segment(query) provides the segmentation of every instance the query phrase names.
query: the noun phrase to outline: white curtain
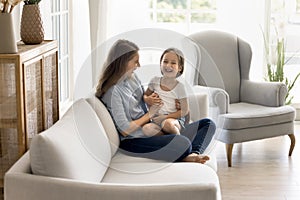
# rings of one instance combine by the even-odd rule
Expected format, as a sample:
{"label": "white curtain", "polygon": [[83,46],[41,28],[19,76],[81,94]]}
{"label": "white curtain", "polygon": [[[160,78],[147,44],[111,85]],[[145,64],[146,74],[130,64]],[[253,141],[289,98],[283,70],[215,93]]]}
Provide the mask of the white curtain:
{"label": "white curtain", "polygon": [[91,52],[92,66],[92,83],[94,87],[97,83],[99,77],[99,73],[101,66],[103,62],[105,52],[102,52],[104,43],[105,41],[108,37],[109,20],[111,15],[111,5],[110,1],[104,0],[89,0],[90,18],[90,26],[91,42],[91,46],[92,54]]}
{"label": "white curtain", "polygon": [[92,81],[91,44],[90,30],[89,7],[89,1],[75,0],[70,1],[70,16],[71,20],[70,27],[70,36],[71,62],[70,64],[73,69],[72,77],[75,79],[72,81],[74,84],[73,89],[74,87],[73,94],[74,100],[82,97],[86,97],[92,90]]}

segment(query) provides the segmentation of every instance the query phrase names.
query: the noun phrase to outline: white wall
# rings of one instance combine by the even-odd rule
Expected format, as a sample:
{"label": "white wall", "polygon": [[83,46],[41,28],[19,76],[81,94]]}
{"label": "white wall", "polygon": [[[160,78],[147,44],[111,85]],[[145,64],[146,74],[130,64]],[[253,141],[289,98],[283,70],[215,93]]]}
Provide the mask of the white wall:
{"label": "white wall", "polygon": [[233,33],[237,35],[241,38],[249,43],[252,49],[253,53],[252,64],[250,74],[250,78],[255,80],[262,80],[265,73],[263,59],[264,61],[263,49],[264,51],[263,34],[262,29],[264,28],[265,6],[264,1],[258,0],[245,1],[235,0],[224,0],[220,1],[217,1],[218,3],[217,7],[219,8],[218,12],[218,20],[217,25],[218,29],[221,29]]}

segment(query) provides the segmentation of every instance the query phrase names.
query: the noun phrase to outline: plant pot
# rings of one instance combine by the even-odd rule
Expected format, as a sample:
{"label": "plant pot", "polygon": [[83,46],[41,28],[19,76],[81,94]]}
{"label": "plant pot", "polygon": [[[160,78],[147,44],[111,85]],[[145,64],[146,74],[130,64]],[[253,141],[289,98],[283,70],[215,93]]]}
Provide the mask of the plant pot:
{"label": "plant pot", "polygon": [[13,18],[11,13],[0,13],[0,53],[17,53],[17,47],[14,30],[13,22]]}
{"label": "plant pot", "polygon": [[44,32],[43,25],[41,17],[40,9],[38,4],[34,4],[30,5],[24,5],[23,8],[21,20],[21,29],[20,34],[22,41],[26,44],[37,44],[41,43],[44,39]]}

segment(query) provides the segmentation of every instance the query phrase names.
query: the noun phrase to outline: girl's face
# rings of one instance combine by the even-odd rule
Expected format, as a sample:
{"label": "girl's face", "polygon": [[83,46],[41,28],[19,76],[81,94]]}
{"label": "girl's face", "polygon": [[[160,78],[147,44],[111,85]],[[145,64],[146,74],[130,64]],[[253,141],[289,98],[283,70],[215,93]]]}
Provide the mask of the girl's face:
{"label": "girl's face", "polygon": [[180,70],[181,70],[181,66],[179,65],[178,56],[173,52],[168,52],[164,54],[161,63],[161,71],[164,77],[175,78]]}
{"label": "girl's face", "polygon": [[127,73],[128,77],[132,75],[132,73],[138,68],[136,67],[140,67],[139,59],[139,55],[137,52],[129,61],[127,64],[126,71],[126,75]]}

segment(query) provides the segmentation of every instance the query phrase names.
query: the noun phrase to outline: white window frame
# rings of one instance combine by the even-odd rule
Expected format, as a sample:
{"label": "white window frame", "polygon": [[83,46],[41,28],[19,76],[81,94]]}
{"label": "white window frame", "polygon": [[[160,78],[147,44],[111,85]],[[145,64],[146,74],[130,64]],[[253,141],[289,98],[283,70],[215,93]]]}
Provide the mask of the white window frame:
{"label": "white window frame", "polygon": [[60,113],[62,116],[70,106],[72,102],[71,94],[72,88],[72,78],[73,70],[70,66],[70,40],[70,0],[50,0],[51,10],[50,15],[52,27],[52,38],[58,41],[59,53],[58,60],[59,96],[59,101]]}

